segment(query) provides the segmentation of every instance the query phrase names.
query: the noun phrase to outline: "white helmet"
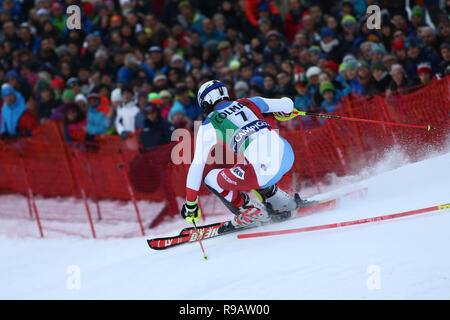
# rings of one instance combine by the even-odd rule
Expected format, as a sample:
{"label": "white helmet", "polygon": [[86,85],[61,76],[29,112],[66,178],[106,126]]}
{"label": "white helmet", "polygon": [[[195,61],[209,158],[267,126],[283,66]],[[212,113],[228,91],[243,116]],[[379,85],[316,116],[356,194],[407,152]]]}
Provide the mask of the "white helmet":
{"label": "white helmet", "polygon": [[212,111],[212,107],[217,103],[224,100],[229,100],[228,92],[225,84],[217,80],[212,80],[203,84],[199,89],[197,95],[199,105],[202,109],[203,113],[209,113]]}

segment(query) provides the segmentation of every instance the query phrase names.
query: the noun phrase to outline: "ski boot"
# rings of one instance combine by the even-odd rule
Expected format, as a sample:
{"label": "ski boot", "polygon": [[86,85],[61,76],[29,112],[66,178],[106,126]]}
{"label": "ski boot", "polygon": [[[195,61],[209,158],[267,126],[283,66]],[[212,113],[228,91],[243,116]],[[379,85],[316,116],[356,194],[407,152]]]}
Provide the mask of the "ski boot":
{"label": "ski boot", "polygon": [[270,217],[273,222],[277,222],[289,219],[294,211],[306,207],[315,203],[315,201],[309,201],[301,199],[297,193],[292,197],[284,191],[282,190],[275,184],[275,185],[269,187],[264,189],[255,190],[255,193],[260,200],[265,206],[268,212]]}
{"label": "ski boot", "polygon": [[252,200],[250,198],[247,194],[243,193],[242,194],[244,197],[244,204],[237,208],[238,212],[231,220],[225,223],[218,229],[218,233],[230,232],[236,229],[244,228],[264,223],[270,221],[269,215],[266,209],[263,205]]}

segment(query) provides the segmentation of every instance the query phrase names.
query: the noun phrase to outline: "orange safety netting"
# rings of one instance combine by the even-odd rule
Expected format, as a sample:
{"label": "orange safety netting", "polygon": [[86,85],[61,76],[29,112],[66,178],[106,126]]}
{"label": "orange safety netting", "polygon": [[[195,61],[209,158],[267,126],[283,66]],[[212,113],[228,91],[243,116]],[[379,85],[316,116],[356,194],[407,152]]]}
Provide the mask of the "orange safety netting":
{"label": "orange safety netting", "polygon": [[[83,194],[95,199],[144,200],[165,202],[164,215],[176,215],[179,211],[176,197],[185,198],[185,181],[189,164],[174,165],[171,158],[176,142],[154,148],[147,153],[139,153],[138,133],[124,141],[117,136],[101,136],[89,145],[70,146],[64,141],[60,124],[51,121],[37,129],[31,137],[13,141],[0,142],[0,193],[18,193],[26,195],[30,193],[46,197],[74,196],[80,198]],[[404,95],[399,93],[380,96],[365,97],[347,96],[341,101],[342,107],[335,114],[348,117],[422,125],[430,125],[438,129],[430,131],[422,129],[332,119],[320,120],[323,124],[313,129],[304,129],[300,116],[292,120],[296,126],[295,130],[284,128],[282,124],[269,117],[268,121],[292,145],[296,157],[293,168],[280,182],[282,187],[291,191],[296,190],[298,181],[314,183],[320,193],[319,185],[330,172],[340,176],[357,173],[361,169],[374,163],[391,147],[400,146],[412,161],[420,159],[423,153],[443,146],[450,131],[449,117],[450,105],[450,76]],[[221,164],[206,165],[205,175],[212,167],[225,167]],[[210,193],[202,185],[201,194]],[[224,157],[232,151],[223,149]]]}

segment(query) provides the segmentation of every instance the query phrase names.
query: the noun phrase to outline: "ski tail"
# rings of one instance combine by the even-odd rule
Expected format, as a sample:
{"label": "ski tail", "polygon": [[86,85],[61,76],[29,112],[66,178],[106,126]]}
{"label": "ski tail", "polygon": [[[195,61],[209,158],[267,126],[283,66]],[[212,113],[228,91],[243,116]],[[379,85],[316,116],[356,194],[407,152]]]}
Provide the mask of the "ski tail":
{"label": "ski tail", "polygon": [[180,236],[165,237],[150,239],[147,240],[147,244],[148,244],[150,248],[157,250],[161,250],[176,246],[189,241],[189,236],[187,235],[182,235],[184,236],[178,235]]}

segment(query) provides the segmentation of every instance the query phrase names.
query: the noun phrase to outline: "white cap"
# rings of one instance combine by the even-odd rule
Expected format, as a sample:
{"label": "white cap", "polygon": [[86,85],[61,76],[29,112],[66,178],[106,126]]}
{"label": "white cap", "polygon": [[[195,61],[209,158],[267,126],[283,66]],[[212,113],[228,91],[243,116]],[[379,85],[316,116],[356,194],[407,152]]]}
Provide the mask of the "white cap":
{"label": "white cap", "polygon": [[321,73],[321,69],[320,68],[316,66],[313,66],[309,68],[308,69],[306,73],[307,78],[309,78],[315,75],[319,75]]}
{"label": "white cap", "polygon": [[171,63],[175,63],[174,62],[179,60],[181,61],[185,61],[184,60],[182,56],[178,54],[174,54],[171,58]]}
{"label": "white cap", "polygon": [[86,103],[86,104],[88,103],[87,98],[82,94],[80,93],[76,95],[75,98],[75,102],[82,101]]}
{"label": "white cap", "polygon": [[39,19],[43,14],[45,14],[49,15],[49,11],[48,10],[44,8],[40,8],[36,13]]}
{"label": "white cap", "polygon": [[121,90],[120,88],[118,88],[114,89],[111,93],[111,102],[120,102],[122,101],[122,97]]}

